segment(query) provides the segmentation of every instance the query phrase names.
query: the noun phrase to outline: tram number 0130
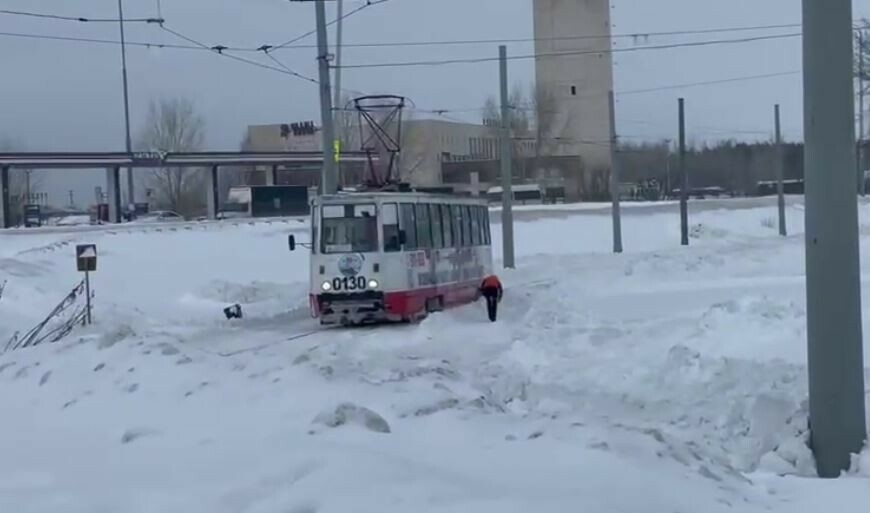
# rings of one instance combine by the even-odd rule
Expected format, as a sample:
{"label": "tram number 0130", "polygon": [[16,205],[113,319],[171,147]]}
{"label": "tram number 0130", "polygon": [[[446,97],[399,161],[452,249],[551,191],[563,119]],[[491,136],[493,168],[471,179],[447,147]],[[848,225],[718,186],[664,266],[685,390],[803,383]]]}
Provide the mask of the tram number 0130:
{"label": "tram number 0130", "polygon": [[334,278],[332,282],[332,288],[337,291],[342,290],[352,291],[359,290],[365,290],[367,287],[367,281],[365,277],[360,276],[356,277]]}

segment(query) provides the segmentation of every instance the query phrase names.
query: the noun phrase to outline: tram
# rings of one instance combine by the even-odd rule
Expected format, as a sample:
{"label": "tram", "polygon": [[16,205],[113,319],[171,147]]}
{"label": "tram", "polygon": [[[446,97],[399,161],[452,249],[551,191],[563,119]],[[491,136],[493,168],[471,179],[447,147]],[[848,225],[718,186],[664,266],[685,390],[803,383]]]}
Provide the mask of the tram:
{"label": "tram", "polygon": [[[416,192],[343,192],[314,198],[311,209],[310,302],[312,316],[319,319],[321,324],[346,326],[390,322],[415,322],[434,312],[476,301],[480,297],[479,286],[484,277],[492,272],[491,234],[489,213],[485,199]],[[294,236],[289,235],[290,250],[296,247]]]}

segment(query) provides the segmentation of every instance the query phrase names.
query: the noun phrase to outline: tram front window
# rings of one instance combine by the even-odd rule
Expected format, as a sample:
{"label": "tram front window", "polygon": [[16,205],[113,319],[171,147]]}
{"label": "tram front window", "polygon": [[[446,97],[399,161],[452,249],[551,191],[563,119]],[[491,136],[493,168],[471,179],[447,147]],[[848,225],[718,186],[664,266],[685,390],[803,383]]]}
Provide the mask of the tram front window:
{"label": "tram front window", "polygon": [[321,249],[323,254],[374,252],[378,251],[378,235],[376,209],[375,204],[355,205],[330,205],[322,207],[322,232]]}

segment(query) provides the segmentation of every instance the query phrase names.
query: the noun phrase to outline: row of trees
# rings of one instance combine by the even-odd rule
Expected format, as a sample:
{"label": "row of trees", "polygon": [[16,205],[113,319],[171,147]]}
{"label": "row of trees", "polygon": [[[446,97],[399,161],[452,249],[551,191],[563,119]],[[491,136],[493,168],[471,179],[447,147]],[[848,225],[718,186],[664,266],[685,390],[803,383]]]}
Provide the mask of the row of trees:
{"label": "row of trees", "polygon": [[[753,194],[758,182],[775,179],[777,151],[772,142],[746,143],[729,140],[688,148],[685,163],[692,187],[721,187],[739,194]],[[616,158],[620,167],[621,180],[628,183],[635,183],[654,178],[661,184],[672,189],[679,187],[679,155],[670,149],[668,142],[639,144],[623,143],[617,148]],[[784,145],[784,175],[786,179],[799,179],[803,177],[803,144],[789,143]]]}
{"label": "row of trees", "polygon": [[[572,120],[569,116],[559,115],[557,99],[553,90],[547,86],[532,84],[527,87],[520,83],[515,83],[509,92],[511,151],[513,161],[518,167],[517,174],[525,178],[528,174],[527,165],[533,170],[538,169],[543,158],[557,155],[560,146],[569,143],[566,139],[567,128]],[[501,110],[498,102],[494,96],[489,96],[482,109],[484,123],[489,127],[493,138],[497,139],[502,122]]]}

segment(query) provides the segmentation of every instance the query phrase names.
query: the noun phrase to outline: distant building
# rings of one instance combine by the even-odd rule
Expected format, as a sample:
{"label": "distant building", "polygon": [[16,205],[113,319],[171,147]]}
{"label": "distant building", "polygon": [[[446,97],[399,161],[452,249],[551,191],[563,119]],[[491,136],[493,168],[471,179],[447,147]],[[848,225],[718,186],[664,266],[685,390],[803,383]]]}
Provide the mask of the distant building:
{"label": "distant building", "polygon": [[[403,120],[402,131],[402,153],[399,163],[402,179],[416,186],[437,186],[444,183],[442,169],[444,163],[493,161],[499,157],[499,144],[496,128],[480,124],[464,123],[433,119]],[[320,129],[316,127],[301,131],[286,130],[293,125],[272,124],[248,126],[249,149],[253,151],[320,151],[322,147]],[[534,154],[534,140],[523,140],[515,143],[521,153],[527,156]],[[352,140],[344,144],[351,150],[359,150],[358,136],[353,130]]]}

